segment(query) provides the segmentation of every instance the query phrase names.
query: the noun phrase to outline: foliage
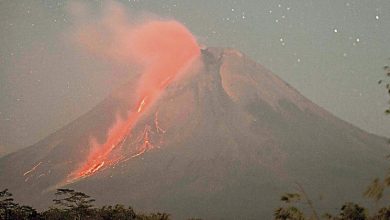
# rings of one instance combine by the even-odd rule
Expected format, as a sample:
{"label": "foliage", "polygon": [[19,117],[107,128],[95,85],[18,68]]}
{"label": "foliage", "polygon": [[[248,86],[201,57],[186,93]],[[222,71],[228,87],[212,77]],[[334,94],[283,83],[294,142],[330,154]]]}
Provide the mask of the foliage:
{"label": "foliage", "polygon": [[[365,196],[377,202],[382,199],[386,188],[390,186],[390,170],[383,179],[377,178],[369,185],[367,189],[364,193]],[[383,67],[386,76],[388,77],[387,80],[383,79],[379,80],[378,84],[385,84],[386,93],[390,96],[390,81],[388,80],[390,77],[390,67],[387,65]],[[388,108],[385,111],[386,114],[390,114],[390,99],[388,103],[389,104]],[[390,155],[386,156],[389,160]]]}
{"label": "foliage", "polygon": [[134,211],[132,207],[126,207],[123,205],[117,204],[113,206],[104,206],[100,208],[94,207],[94,199],[84,193],[69,189],[57,189],[56,194],[56,199],[53,200],[54,205],[47,210],[39,213],[31,207],[17,204],[14,200],[11,193],[6,189],[0,192],[0,219],[3,220],[82,220],[109,220],[113,219],[126,220],[171,220],[170,215],[166,213],[160,213],[138,214]]}
{"label": "foliage", "polygon": [[288,220],[290,219],[303,220],[305,219],[304,214],[296,207],[289,204],[297,203],[301,202],[301,195],[298,193],[287,193],[284,195],[279,199],[287,205],[288,203],[288,206],[284,206],[279,208],[275,210],[274,215],[275,219],[278,220]]}
{"label": "foliage", "polygon": [[368,217],[367,210],[363,207],[357,204],[353,203],[346,203],[341,207],[340,212],[337,216],[333,216],[329,214],[325,214],[324,216],[326,219],[333,220],[366,220],[373,219]]}
{"label": "foliage", "polygon": [[147,215],[142,215],[144,214],[137,216],[137,220],[169,220],[171,219],[169,214],[163,213],[154,213]]}
{"label": "foliage", "polygon": [[[287,193],[283,195],[282,195],[280,200],[285,203],[285,206],[283,206],[275,210],[274,214],[274,218],[278,220],[297,220],[314,219],[319,220],[319,217],[315,208],[312,201],[306,193],[303,187],[298,183],[296,183],[298,193]],[[305,217],[305,215],[303,211],[296,207],[297,206],[308,208],[311,212],[311,216],[309,217]],[[293,203],[295,206],[292,206]]]}
{"label": "foliage", "polygon": [[364,193],[365,196],[372,199],[376,201],[376,202],[380,200],[383,196],[384,191],[386,186],[388,186],[385,181],[382,181],[378,178],[376,178],[368,187]]}
{"label": "foliage", "polygon": [[353,203],[348,203],[344,205],[343,205],[341,209],[340,216],[341,219],[350,219],[359,220],[363,220],[367,219],[366,209],[363,207]]}
{"label": "foliage", "polygon": [[386,220],[390,219],[390,205],[389,207],[385,207],[380,209],[372,218],[372,220]]}
{"label": "foliage", "polygon": [[32,220],[41,219],[39,214],[36,210],[31,207],[27,206],[20,206],[19,204],[15,203],[11,193],[6,189],[0,192],[0,219],[8,220],[21,219],[30,219]]}
{"label": "foliage", "polygon": [[93,210],[92,210],[94,199],[92,199],[87,195],[81,192],[79,192],[69,189],[57,189],[57,192],[54,194],[60,199],[54,199],[53,201],[58,208],[58,209],[62,211],[65,215],[73,217],[75,219],[82,219],[91,218],[93,215]]}
{"label": "foliage", "polygon": [[302,220],[307,219],[303,216],[305,215],[297,208],[293,206],[288,206],[290,207],[283,207],[276,209],[274,214],[275,220]]}
{"label": "foliage", "polygon": [[9,219],[12,213],[16,206],[16,203],[14,203],[14,199],[12,198],[12,194],[7,190],[9,189],[6,189],[0,192],[0,219]]}
{"label": "foliage", "polygon": [[116,204],[118,205],[112,206],[104,206],[96,212],[98,213],[98,216],[100,216],[102,220],[116,219],[127,220],[132,220],[136,219],[137,216],[133,209],[129,206],[130,207],[126,208],[122,205]]}
{"label": "foliage", "polygon": [[[383,79],[378,81],[378,84],[385,84],[385,88],[387,92],[387,93],[390,97],[390,84],[389,80],[388,80]],[[383,67],[384,71],[385,71],[385,75],[388,77],[390,77],[390,67],[387,65]],[[386,114],[390,114],[390,102],[387,104],[389,104],[388,108],[385,111]]]}
{"label": "foliage", "polygon": [[[314,219],[318,220],[320,219],[317,215],[313,214],[310,216],[302,210],[306,210],[303,205],[308,204],[303,202],[302,201],[302,195],[299,193],[287,193],[281,197],[281,201],[285,204],[274,211],[274,220],[310,220]],[[340,209],[338,214],[334,215],[327,213],[322,215],[322,219],[335,220],[390,220],[390,207],[384,207],[380,209],[375,213],[370,216],[368,210],[362,206],[357,204],[348,202],[343,205]],[[312,209],[312,213],[315,213]]]}
{"label": "foliage", "polygon": [[[287,193],[282,196],[280,200],[285,204],[278,208],[274,212],[274,220],[311,220],[313,219],[318,220],[321,218],[317,214],[311,201],[307,196],[302,187],[300,193]],[[380,209],[375,212],[370,216],[368,210],[364,207],[358,204],[349,202],[341,206],[338,214],[334,215],[327,213],[322,215],[322,219],[335,220],[390,220],[390,207],[384,207]],[[302,210],[311,210],[311,215],[309,215]],[[377,198],[377,191],[372,191],[372,195],[375,195],[375,198]]]}

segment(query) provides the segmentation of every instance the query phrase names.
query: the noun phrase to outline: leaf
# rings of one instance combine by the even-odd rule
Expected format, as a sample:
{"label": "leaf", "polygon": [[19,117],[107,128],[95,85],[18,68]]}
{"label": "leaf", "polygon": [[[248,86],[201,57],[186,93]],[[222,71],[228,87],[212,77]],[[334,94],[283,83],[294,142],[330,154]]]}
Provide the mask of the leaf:
{"label": "leaf", "polygon": [[384,180],[384,184],[388,187],[390,187],[390,173],[388,173]]}
{"label": "leaf", "polygon": [[385,188],[378,178],[376,178],[370,185],[365,192],[364,195],[365,196],[369,198],[376,200],[374,201],[379,201],[383,196],[384,188]]}
{"label": "leaf", "polygon": [[284,194],[281,198],[281,202],[282,201],[287,203],[298,202],[301,200],[301,195],[297,193],[288,193]]}

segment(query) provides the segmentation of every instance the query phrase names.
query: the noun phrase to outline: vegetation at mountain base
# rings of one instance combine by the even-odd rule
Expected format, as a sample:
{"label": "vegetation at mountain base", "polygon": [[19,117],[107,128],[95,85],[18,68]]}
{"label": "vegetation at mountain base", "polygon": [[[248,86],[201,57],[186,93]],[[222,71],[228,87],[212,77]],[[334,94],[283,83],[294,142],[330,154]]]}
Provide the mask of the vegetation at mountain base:
{"label": "vegetation at mountain base", "polygon": [[[39,212],[30,206],[20,205],[14,201],[11,193],[6,189],[0,192],[0,219],[3,220],[109,220],[113,219],[124,220],[168,220],[172,219],[169,213],[136,213],[131,206],[127,207],[119,204],[112,206],[94,207],[95,200],[84,193],[69,189],[57,189],[56,196],[57,198],[53,200],[53,206],[41,212]],[[301,186],[297,184],[299,190],[295,193],[287,193],[281,197],[281,201],[285,204],[274,211],[274,220],[318,220],[322,219],[331,220],[390,220],[390,206],[380,208],[371,214],[367,208],[357,204],[349,202],[342,205],[337,214],[332,214],[326,213],[319,216],[312,202]],[[188,220],[201,220],[198,218],[192,218]],[[374,197],[375,201],[378,198]]]}
{"label": "vegetation at mountain base", "polygon": [[[386,79],[382,79],[378,81],[378,84],[384,84],[388,95],[390,96],[390,67],[389,65],[385,65],[383,68],[385,72],[385,74],[387,77]],[[386,114],[390,114],[390,99],[388,102],[388,107],[385,111]]]}
{"label": "vegetation at mountain base", "polygon": [[375,211],[371,213],[368,209],[358,204],[352,202],[348,202],[342,205],[337,214],[324,213],[320,216],[318,215],[316,210],[313,206],[309,198],[307,198],[305,194],[301,192],[295,193],[287,193],[281,197],[281,201],[285,204],[275,210],[274,215],[274,220],[318,220],[322,219],[327,220],[390,220],[390,206],[380,208]]}
{"label": "vegetation at mountain base", "polygon": [[124,220],[170,220],[171,216],[166,213],[151,213],[147,214],[143,213],[136,213],[131,206],[127,207],[123,205],[117,204],[113,206],[105,206],[98,208],[94,206],[95,200],[84,193],[69,189],[58,189],[55,194],[57,198],[53,200],[54,204],[48,209],[41,212],[36,211],[34,208],[16,203],[8,189],[6,189],[0,192],[0,219],[3,220],[109,220],[113,219]]}

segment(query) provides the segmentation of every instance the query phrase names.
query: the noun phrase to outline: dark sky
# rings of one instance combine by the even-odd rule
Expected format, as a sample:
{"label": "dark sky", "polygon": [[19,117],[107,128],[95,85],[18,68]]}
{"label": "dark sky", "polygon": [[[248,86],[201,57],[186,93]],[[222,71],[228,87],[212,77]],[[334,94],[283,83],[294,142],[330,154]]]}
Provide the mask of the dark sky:
{"label": "dark sky", "polygon": [[[390,62],[390,0],[320,0],[261,0],[159,0],[130,0],[121,2],[130,12],[149,12],[164,18],[174,18],[184,23],[198,39],[200,43],[209,46],[233,47],[246,53],[255,60],[267,67],[297,89],[304,95],[337,116],[373,133],[390,136],[390,117],[383,114],[387,101],[387,96],[384,89],[376,83],[385,75],[381,68]],[[0,152],[8,152],[30,145],[65,125],[87,111],[99,102],[128,76],[128,69],[89,55],[72,43],[67,37],[70,31],[75,25],[74,19],[68,12],[69,2],[62,0],[0,0]],[[105,6],[101,1],[89,1],[91,11],[96,14]]]}

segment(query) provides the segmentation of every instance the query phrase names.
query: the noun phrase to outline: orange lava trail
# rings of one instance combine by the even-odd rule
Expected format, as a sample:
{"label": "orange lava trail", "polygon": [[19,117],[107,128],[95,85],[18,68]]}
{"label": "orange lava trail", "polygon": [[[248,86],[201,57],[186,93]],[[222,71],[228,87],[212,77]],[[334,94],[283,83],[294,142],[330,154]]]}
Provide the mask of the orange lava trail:
{"label": "orange lava trail", "polygon": [[150,141],[150,134],[151,128],[149,125],[145,127],[143,134],[143,144],[137,149],[138,151],[139,152],[131,156],[131,158],[133,158],[137,157],[154,148],[153,144]]}
{"label": "orange lava trail", "polygon": [[158,111],[156,111],[155,115],[154,124],[155,122],[155,127],[157,131],[157,133],[161,133],[163,134],[167,131],[163,129],[162,129],[159,124],[158,117]]}
{"label": "orange lava trail", "polygon": [[38,169],[38,165],[39,167],[42,163],[43,162],[39,162],[38,164],[33,167],[29,170],[24,173],[23,176],[25,176],[30,173],[36,170],[37,167]]}
{"label": "orange lava trail", "polygon": [[146,96],[145,98],[143,98],[138,108],[137,112],[140,113],[142,110],[146,102],[147,98]]}
{"label": "orange lava trail", "polygon": [[[85,163],[81,167],[70,174],[71,179],[67,181],[74,181],[84,177],[92,175],[106,166],[116,163],[111,157],[111,152],[124,141],[145,111],[154,103],[169,84],[181,73],[185,71],[189,64],[199,56],[200,50],[195,39],[189,31],[181,24],[175,21],[150,21],[132,29],[131,34],[128,40],[132,47],[125,47],[123,48],[130,49],[135,61],[144,67],[137,91],[140,97],[137,105],[133,108],[132,112],[124,122],[117,125],[109,132],[106,142],[102,145],[97,150],[90,154]],[[144,135],[144,142],[137,154],[133,155],[133,157],[141,155],[152,148],[149,137],[149,131],[145,130]],[[158,121],[155,126],[158,127]]]}
{"label": "orange lava trail", "polygon": [[142,99],[141,104],[137,107],[138,111],[129,117],[126,122],[114,130],[111,135],[109,135],[105,143],[100,148],[100,149],[91,155],[90,155],[89,159],[86,164],[82,167],[73,174],[77,176],[74,178],[79,178],[87,176],[93,174],[99,170],[105,165],[107,158],[114,148],[116,148],[124,139],[130,132],[133,127],[135,123],[139,118],[141,114],[142,107],[146,105],[145,99]]}

